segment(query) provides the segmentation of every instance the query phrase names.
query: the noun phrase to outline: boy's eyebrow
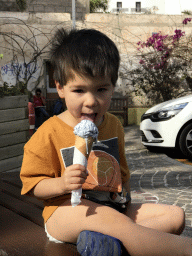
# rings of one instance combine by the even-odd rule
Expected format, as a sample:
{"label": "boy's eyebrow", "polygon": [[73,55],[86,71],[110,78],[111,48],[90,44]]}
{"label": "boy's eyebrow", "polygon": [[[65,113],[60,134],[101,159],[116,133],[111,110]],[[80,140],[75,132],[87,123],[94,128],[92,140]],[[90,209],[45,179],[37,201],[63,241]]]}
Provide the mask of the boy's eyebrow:
{"label": "boy's eyebrow", "polygon": [[[77,88],[81,87],[82,88],[86,88],[87,86],[88,85],[75,84],[74,85],[70,85],[70,88]],[[109,83],[105,83],[107,84],[102,84],[96,86],[98,87],[109,87],[112,85]]]}
{"label": "boy's eyebrow", "polygon": [[99,85],[102,87],[103,86],[107,86],[108,87],[112,85],[110,83],[106,83],[106,84]]}

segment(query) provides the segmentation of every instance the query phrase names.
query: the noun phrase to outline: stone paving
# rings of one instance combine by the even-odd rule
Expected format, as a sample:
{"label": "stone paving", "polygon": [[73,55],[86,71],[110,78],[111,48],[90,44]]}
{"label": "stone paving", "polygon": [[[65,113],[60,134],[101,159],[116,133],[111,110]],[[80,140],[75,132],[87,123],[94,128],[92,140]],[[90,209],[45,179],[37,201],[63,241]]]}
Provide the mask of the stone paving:
{"label": "stone paving", "polygon": [[[192,166],[181,163],[178,161],[169,157],[165,154],[161,153],[155,153],[148,150],[142,145],[140,137],[139,126],[134,125],[132,126],[125,127],[125,146],[126,156],[129,167],[131,174],[131,193],[133,202],[142,202],[163,203],[173,205],[177,205],[183,208],[186,214],[186,224],[185,235],[192,236],[192,232],[190,228],[192,225]],[[186,234],[190,232],[190,234]]]}

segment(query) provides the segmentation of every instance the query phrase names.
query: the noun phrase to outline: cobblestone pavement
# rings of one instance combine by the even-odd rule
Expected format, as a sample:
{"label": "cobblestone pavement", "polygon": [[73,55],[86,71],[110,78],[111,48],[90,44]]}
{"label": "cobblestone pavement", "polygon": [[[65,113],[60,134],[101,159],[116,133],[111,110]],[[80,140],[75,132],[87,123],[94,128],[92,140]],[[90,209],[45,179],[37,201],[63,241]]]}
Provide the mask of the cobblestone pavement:
{"label": "cobblestone pavement", "polygon": [[[134,125],[132,126],[125,127],[125,146],[126,156],[129,167],[131,174],[131,193],[133,202],[144,202],[163,203],[173,205],[177,205],[181,207],[185,210],[186,216],[186,226],[185,233],[190,231],[191,229],[188,227],[192,227],[192,166],[181,163],[169,157],[165,154],[161,153],[156,153],[148,151],[142,144],[140,139],[139,126]],[[192,231],[189,232],[191,233],[186,235],[192,236]]]}

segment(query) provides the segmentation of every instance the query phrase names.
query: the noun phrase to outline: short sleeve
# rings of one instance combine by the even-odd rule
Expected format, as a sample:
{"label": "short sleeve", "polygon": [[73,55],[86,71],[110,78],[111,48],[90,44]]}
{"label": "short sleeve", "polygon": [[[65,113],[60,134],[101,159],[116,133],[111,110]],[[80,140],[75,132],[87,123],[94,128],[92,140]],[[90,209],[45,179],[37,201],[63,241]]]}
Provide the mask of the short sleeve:
{"label": "short sleeve", "polygon": [[51,178],[58,177],[61,168],[57,152],[54,146],[54,143],[50,135],[39,133],[33,135],[29,142],[25,145],[24,150],[24,154],[23,161],[21,169],[20,177],[23,185],[22,189],[21,194],[26,194],[33,188],[42,180],[46,178]]}

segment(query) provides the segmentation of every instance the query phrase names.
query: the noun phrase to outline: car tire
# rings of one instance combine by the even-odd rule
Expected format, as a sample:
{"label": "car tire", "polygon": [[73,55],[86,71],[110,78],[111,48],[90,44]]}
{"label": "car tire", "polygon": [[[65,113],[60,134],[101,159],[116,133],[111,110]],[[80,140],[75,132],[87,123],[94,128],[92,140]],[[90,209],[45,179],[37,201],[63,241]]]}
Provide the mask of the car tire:
{"label": "car tire", "polygon": [[179,138],[179,147],[182,153],[187,157],[191,159],[192,159],[192,123],[191,123],[187,125],[182,131]]}

